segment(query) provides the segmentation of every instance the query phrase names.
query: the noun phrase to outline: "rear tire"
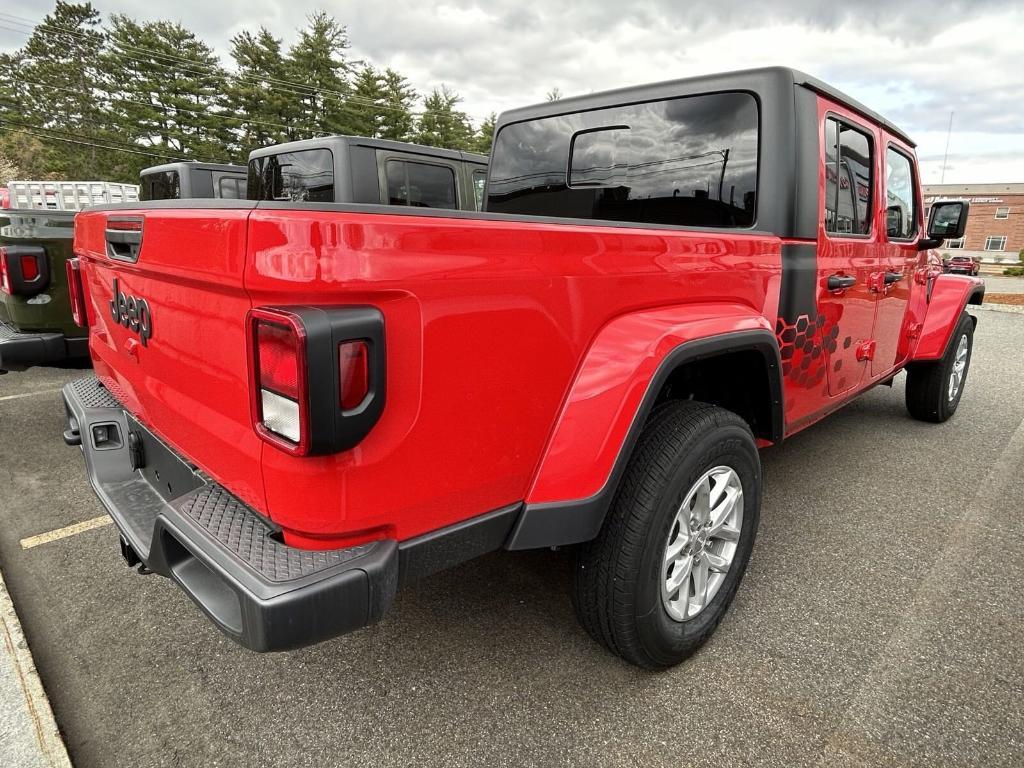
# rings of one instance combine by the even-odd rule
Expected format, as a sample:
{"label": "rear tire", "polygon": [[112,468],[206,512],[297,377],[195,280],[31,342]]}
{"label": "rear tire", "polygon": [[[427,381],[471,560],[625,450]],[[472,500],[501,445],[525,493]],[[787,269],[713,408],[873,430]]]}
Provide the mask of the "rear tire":
{"label": "rear tire", "polygon": [[724,616],[745,571],[758,526],[761,492],[761,467],[753,435],[743,419],[719,407],[690,401],[673,401],[657,409],[642,432],[598,538],[577,548],[572,583],[572,599],[580,622],[594,639],[627,661],[648,669],[668,668],[684,660],[708,639]]}
{"label": "rear tire", "polygon": [[974,322],[966,312],[962,312],[943,357],[933,362],[912,364],[907,370],[906,397],[907,410],[915,419],[936,423],[942,423],[949,419],[956,411],[965,387],[973,350],[973,340]]}

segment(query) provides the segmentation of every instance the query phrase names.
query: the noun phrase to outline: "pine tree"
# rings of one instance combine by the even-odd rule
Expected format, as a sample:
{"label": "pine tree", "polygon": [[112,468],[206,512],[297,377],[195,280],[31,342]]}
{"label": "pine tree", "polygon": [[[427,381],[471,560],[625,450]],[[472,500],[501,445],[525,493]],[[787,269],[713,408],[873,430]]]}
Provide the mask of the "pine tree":
{"label": "pine tree", "polygon": [[420,117],[416,139],[420,144],[455,149],[471,149],[473,145],[473,129],[465,113],[454,108],[461,100],[460,96],[443,84],[440,89],[434,89],[424,102],[424,112]]}
{"label": "pine tree", "polygon": [[344,123],[343,132],[352,135],[375,137],[379,135],[386,110],[384,83],[384,77],[370,65],[363,67],[355,77],[351,93],[344,106]]}
{"label": "pine tree", "polygon": [[138,23],[122,15],[114,15],[109,33],[110,46],[103,59],[110,81],[114,116],[124,134],[170,157],[210,160],[224,159],[231,139],[231,127],[238,124],[224,118],[223,95],[227,86],[227,76],[212,49],[188,30],[176,23],[165,21]]}
{"label": "pine tree", "polygon": [[245,30],[231,39],[231,53],[236,69],[230,76],[225,96],[225,108],[228,114],[239,119],[230,121],[233,126],[237,145],[233,154],[244,160],[252,149],[278,143],[312,137],[313,133],[297,123],[296,116],[301,104],[294,88],[286,83],[288,72],[286,59],[282,51],[282,42],[262,26],[256,35]]}
{"label": "pine tree", "polygon": [[348,79],[352,68],[345,55],[349,45],[347,28],[321,10],[310,16],[307,28],[300,31],[299,41],[290,49],[287,59],[288,80],[299,85],[299,110],[295,116],[297,122],[324,132],[343,133],[345,128],[344,99],[349,89]]}
{"label": "pine tree", "polygon": [[379,132],[379,137],[399,141],[409,141],[413,139],[415,128],[415,121],[412,110],[417,98],[417,94],[405,77],[388,67],[383,74],[384,103],[386,107],[383,112]]}
{"label": "pine tree", "polygon": [[473,150],[482,154],[490,154],[492,148],[494,133],[496,125],[496,115],[493,111],[483,122],[477,131],[473,141]]}
{"label": "pine tree", "polygon": [[90,3],[78,4],[58,0],[54,10],[36,27],[22,50],[0,61],[5,80],[8,76],[15,82],[0,90],[0,114],[8,132],[26,131],[39,136],[50,135],[87,143],[76,144],[56,139],[44,140],[47,158],[45,164],[54,172],[68,178],[96,178],[101,176],[112,161],[111,152],[86,145],[113,139],[105,118],[99,63],[105,36],[99,30],[100,14]]}

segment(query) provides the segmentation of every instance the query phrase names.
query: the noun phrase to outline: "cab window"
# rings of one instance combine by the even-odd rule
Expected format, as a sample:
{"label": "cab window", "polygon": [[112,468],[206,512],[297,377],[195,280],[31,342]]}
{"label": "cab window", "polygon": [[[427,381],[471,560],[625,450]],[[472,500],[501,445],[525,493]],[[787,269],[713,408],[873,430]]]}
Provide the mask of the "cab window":
{"label": "cab window", "polygon": [[486,191],[488,211],[506,213],[677,226],[717,228],[745,228],[753,226],[756,218],[758,167],[759,113],[755,96],[744,92],[724,92],[603,108],[512,123],[502,128],[495,139]]}
{"label": "cab window", "polygon": [[446,166],[400,160],[388,160],[386,164],[387,195],[389,204],[394,205],[447,209],[458,209],[454,171]]}
{"label": "cab window", "polygon": [[482,210],[483,206],[484,194],[486,183],[487,170],[482,169],[474,169],[472,175],[473,188],[475,199],[475,210]]}
{"label": "cab window", "polygon": [[917,233],[916,198],[914,191],[914,183],[913,166],[910,158],[890,146],[886,153],[886,224],[887,236],[891,239],[910,239]]}
{"label": "cab window", "polygon": [[139,197],[140,201],[174,199],[180,199],[180,177],[176,171],[167,171],[147,174],[142,177]]}
{"label": "cab window", "polygon": [[246,191],[246,179],[232,176],[224,176],[219,179],[217,189],[217,197],[224,199],[245,199]]}
{"label": "cab window", "polygon": [[841,121],[829,118],[825,126],[825,228],[827,232],[842,235],[870,235],[873,174],[873,155],[871,139],[867,134]]}
{"label": "cab window", "polygon": [[328,149],[312,149],[263,156],[250,160],[248,169],[247,198],[251,200],[262,200],[308,202],[334,202],[334,175],[333,154]]}

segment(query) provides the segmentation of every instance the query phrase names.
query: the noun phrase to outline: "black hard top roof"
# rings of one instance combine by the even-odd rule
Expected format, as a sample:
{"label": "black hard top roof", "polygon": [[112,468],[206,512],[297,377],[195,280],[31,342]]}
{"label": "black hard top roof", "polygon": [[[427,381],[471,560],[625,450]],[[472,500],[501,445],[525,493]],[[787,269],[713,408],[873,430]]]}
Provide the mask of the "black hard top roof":
{"label": "black hard top roof", "polygon": [[451,160],[483,164],[488,164],[488,156],[475,153],[383,139],[343,135],[335,135],[278,144],[253,150],[249,155],[249,159],[278,154],[284,152],[327,147],[332,145],[361,146],[393,151],[418,154]]}
{"label": "black hard top roof", "polygon": [[821,80],[792,68],[780,67],[765,67],[661,82],[647,85],[633,86],[548,102],[504,112],[498,118],[499,127],[509,123],[551,116],[677,96],[732,90],[763,90],[766,84],[777,86],[781,83],[808,88],[838,103],[878,124],[911,146],[916,143],[903,131],[881,115]]}
{"label": "black hard top roof", "polygon": [[170,163],[147,167],[140,172],[140,177],[154,173],[173,171],[180,171],[186,168],[191,169],[207,170],[246,174],[247,170],[245,166],[230,164],[211,163],[195,161],[182,161],[180,162]]}

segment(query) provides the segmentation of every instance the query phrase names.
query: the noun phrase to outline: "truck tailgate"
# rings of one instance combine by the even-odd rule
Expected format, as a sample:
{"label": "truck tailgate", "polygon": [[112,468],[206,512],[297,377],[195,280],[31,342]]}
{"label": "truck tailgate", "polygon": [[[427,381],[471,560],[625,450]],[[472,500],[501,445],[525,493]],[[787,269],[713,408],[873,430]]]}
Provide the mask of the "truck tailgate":
{"label": "truck tailgate", "polygon": [[[90,348],[98,376],[139,420],[186,458],[250,504],[265,510],[261,468],[262,443],[251,426],[245,318],[251,304],[243,284],[247,221],[252,207],[212,206],[208,208],[83,211],[76,219],[75,242],[77,255],[90,263],[84,273],[90,329]],[[141,245],[134,254],[117,232],[133,231],[142,223]],[[123,241],[113,250],[107,240]]]}

